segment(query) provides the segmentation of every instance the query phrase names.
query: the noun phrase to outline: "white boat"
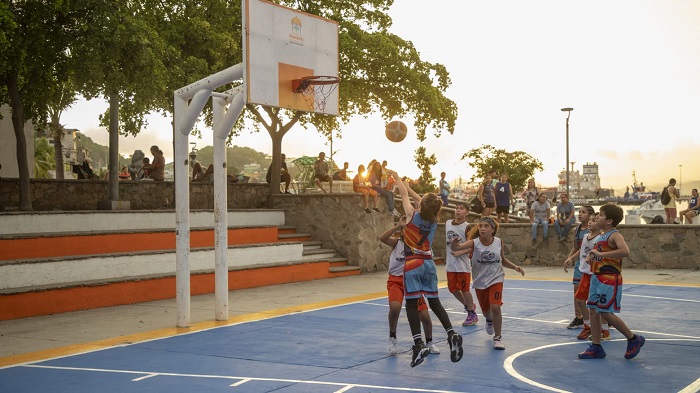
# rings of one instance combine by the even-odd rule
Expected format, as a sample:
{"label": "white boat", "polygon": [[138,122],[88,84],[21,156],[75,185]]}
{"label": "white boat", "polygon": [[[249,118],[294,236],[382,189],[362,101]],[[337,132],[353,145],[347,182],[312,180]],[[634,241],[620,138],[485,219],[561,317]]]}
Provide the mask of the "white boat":
{"label": "white boat", "polygon": [[657,216],[661,216],[665,222],[665,210],[663,204],[659,201],[651,200],[647,200],[641,204],[638,208],[634,209],[627,210],[627,215],[636,215],[640,217],[644,222],[648,224]]}
{"label": "white boat", "polygon": [[[515,200],[515,204],[512,208],[511,214],[516,214],[520,217],[522,217],[527,209],[527,205],[526,201],[522,198],[516,198]],[[522,211],[522,215],[520,214]]]}

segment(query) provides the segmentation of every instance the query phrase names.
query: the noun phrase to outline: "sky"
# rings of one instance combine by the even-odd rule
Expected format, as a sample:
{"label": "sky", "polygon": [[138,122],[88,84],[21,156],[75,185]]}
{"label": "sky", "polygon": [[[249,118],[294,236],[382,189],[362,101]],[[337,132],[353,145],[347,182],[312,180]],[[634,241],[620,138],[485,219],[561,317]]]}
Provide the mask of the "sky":
{"label": "sky", "polygon": [[[389,12],[394,22],[390,31],[413,43],[423,60],[445,65],[453,82],[445,95],[458,104],[458,118],[453,136],[444,131],[438,139],[429,128],[424,146],[439,161],[432,169],[437,180],[443,170],[449,180],[471,178],[475,171],[459,158],[469,150],[486,144],[508,151],[524,151],[542,162],[545,170],[534,175],[538,184],[553,187],[566,164],[566,113],[559,109],[573,107],[569,123],[569,160],[579,172],[584,163],[598,163],[602,187],[613,188],[619,196],[632,181],[632,173],[651,190],[659,192],[672,176],[680,182],[697,188],[700,178],[692,168],[700,168],[700,125],[700,49],[700,0],[594,0],[590,1],[550,0],[528,1],[514,0],[488,1],[462,0],[398,0]],[[390,168],[415,179],[421,174],[412,157],[420,143],[413,132],[410,118],[401,119],[409,126],[408,138],[397,144],[384,138],[384,121],[377,114],[354,119],[343,128],[343,138],[333,138],[333,157],[336,162],[349,162],[351,170],[374,159],[387,160]],[[155,114],[149,117],[149,126],[136,137],[120,137],[120,153],[129,157],[136,148],[146,152],[152,144],[160,145],[168,162],[172,161],[171,119]],[[100,144],[108,145],[108,131],[98,126],[98,115],[107,109],[106,101],[79,101],[63,115],[61,121],[67,128],[76,128]],[[314,129],[305,130],[298,125],[284,136],[282,150],[290,158],[305,155],[331,154],[329,140],[320,136]],[[264,132],[236,137],[231,143],[271,154],[271,138]],[[202,140],[189,137],[200,148],[212,144],[211,132],[205,132]]]}

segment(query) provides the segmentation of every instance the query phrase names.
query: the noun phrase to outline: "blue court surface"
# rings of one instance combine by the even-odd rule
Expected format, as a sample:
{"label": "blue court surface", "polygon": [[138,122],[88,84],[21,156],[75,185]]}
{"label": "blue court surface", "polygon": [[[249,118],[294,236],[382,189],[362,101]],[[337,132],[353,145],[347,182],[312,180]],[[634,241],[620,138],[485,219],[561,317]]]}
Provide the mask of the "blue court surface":
{"label": "blue court surface", "polygon": [[612,340],[602,343],[608,355],[605,359],[579,360],[576,355],[587,347],[587,343],[575,337],[581,330],[567,330],[566,326],[572,318],[572,284],[563,282],[510,280],[505,282],[503,335],[506,351],[493,350],[491,337],[485,333],[483,316],[475,327],[461,327],[464,315],[459,304],[445,288],[440,290],[441,298],[450,315],[456,330],[464,336],[464,357],[458,364],[450,361],[444,331],[433,315],[434,337],[442,350],[441,354],[429,356],[424,363],[414,368],[410,367],[410,334],[404,311],[400,319],[398,333],[401,353],[396,357],[387,356],[387,299],[381,298],[285,315],[42,361],[0,368],[0,392],[275,392],[329,393],[334,392],[570,392],[695,392],[700,388],[700,288],[650,285],[625,285],[620,316],[633,331],[646,336],[646,344],[636,359],[624,360],[626,342],[619,332],[611,330]]}

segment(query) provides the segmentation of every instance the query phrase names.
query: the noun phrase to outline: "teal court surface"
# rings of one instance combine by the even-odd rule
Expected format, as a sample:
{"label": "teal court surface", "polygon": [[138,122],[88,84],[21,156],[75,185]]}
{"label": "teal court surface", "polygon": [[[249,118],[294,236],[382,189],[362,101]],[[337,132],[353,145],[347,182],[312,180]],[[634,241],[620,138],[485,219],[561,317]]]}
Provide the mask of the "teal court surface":
{"label": "teal court surface", "polygon": [[505,280],[503,338],[507,350],[495,351],[484,329],[483,316],[475,327],[461,327],[464,315],[458,302],[443,288],[439,293],[456,329],[464,338],[464,358],[456,364],[450,361],[444,330],[433,315],[434,337],[443,353],[428,356],[424,363],[414,368],[410,367],[410,331],[403,311],[399,323],[398,336],[401,353],[394,357],[387,355],[387,299],[378,298],[207,329],[195,332],[0,368],[0,392],[301,392],[305,393],[430,392],[697,392],[700,388],[700,286],[624,285],[621,316],[632,330],[646,337],[646,344],[636,358],[629,360],[623,358],[627,342],[619,332],[611,330],[612,340],[602,343],[608,355],[605,359],[579,360],[576,355],[587,347],[587,342],[576,338],[580,330],[567,330],[566,326],[572,318],[572,284],[565,282]]}

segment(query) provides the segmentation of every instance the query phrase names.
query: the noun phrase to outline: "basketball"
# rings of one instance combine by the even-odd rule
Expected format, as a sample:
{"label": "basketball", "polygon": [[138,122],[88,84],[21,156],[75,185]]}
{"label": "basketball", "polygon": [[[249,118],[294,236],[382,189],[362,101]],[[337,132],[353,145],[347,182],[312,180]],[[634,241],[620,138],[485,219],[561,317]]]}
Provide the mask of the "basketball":
{"label": "basketball", "polygon": [[407,126],[403,122],[399,121],[393,121],[388,123],[385,129],[386,136],[390,141],[395,142],[400,142],[406,137],[407,131]]}

